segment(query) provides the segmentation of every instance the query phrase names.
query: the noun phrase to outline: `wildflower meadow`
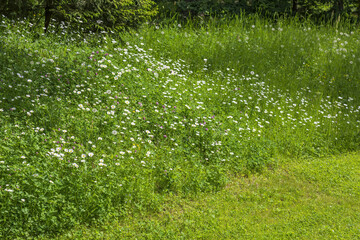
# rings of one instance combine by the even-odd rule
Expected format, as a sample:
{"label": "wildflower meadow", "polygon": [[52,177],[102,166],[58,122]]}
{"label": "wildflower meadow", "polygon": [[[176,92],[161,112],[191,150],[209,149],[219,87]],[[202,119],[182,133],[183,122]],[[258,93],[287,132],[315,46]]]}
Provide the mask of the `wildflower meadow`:
{"label": "wildflower meadow", "polygon": [[66,24],[52,22],[46,34],[35,30],[29,20],[13,21],[3,17],[0,24],[0,239],[32,238],[44,234],[52,236],[80,224],[90,224],[125,216],[131,211],[158,211],[166,194],[187,195],[221,190],[228,182],[230,175],[246,177],[277,166],[280,158],[311,159],[360,150],[360,30],[354,24],[344,21],[331,25],[315,25],[310,22],[291,19],[266,20],[255,15],[238,17],[225,22],[215,20],[202,23],[172,21],[167,23],[148,22],[136,32],[120,34],[108,32],[85,33]]}

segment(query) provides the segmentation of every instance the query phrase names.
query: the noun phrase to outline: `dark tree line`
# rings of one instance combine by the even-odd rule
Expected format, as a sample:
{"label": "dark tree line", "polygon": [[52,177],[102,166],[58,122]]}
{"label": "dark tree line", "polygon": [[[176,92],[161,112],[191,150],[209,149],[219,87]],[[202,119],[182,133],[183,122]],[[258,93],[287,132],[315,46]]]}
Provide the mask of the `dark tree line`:
{"label": "dark tree line", "polygon": [[51,19],[55,19],[58,22],[62,21],[70,23],[74,26],[87,30],[128,30],[138,27],[144,21],[157,14],[157,8],[155,3],[151,0],[0,0],[0,15],[15,19],[24,17],[36,20],[43,20],[45,33],[49,26]]}
{"label": "dark tree line", "polygon": [[241,12],[285,15],[312,16],[316,18],[322,18],[332,16],[343,15],[360,19],[360,0],[0,0],[0,15],[4,15],[9,18],[16,18],[23,17],[32,18],[43,24],[45,31],[48,29],[51,19],[67,22],[82,29],[94,31],[99,30],[129,30],[137,27],[144,21],[156,15],[158,8],[161,16],[168,16],[174,14],[185,17],[190,16],[201,16],[214,15],[237,14]]}
{"label": "dark tree line", "polygon": [[341,15],[346,14],[350,16],[359,16],[360,12],[360,0],[175,0],[155,0],[159,5],[159,11],[176,13],[184,15],[199,15],[228,13],[233,14],[243,11],[250,13],[258,12],[262,12],[284,14],[296,14],[303,15],[307,14],[323,16],[324,15]]}

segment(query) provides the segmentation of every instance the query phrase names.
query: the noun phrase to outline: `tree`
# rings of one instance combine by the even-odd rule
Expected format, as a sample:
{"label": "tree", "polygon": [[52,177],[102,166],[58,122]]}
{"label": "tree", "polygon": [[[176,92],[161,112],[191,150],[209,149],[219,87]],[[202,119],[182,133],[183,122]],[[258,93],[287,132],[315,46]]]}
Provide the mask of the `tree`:
{"label": "tree", "polygon": [[292,13],[295,14],[297,13],[298,7],[298,1],[296,0],[292,0]]}
{"label": "tree", "polygon": [[52,0],[45,0],[45,9],[44,7],[45,13],[44,12],[45,17],[44,26],[45,30],[44,31],[46,32],[50,23],[53,10],[54,9],[53,2]]}
{"label": "tree", "polygon": [[31,17],[39,14],[44,20],[44,27],[46,32],[52,18],[61,21],[66,21],[80,27],[85,30],[129,30],[138,27],[141,23],[157,13],[157,9],[154,2],[151,0],[3,0],[4,4],[0,6],[0,14],[13,18],[20,17]]}
{"label": "tree", "polygon": [[344,10],[344,1],[342,0],[338,0],[336,1],[337,3],[337,8],[340,13],[342,13]]}

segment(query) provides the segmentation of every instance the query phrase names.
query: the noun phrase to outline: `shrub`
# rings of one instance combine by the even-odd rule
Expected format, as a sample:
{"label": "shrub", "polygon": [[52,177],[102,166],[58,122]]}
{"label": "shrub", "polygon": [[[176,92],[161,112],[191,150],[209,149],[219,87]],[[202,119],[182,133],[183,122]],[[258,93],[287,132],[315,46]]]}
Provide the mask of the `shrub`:
{"label": "shrub", "polygon": [[71,3],[58,5],[55,10],[55,15],[57,19],[64,20],[73,24],[75,24],[82,28],[89,30],[118,30],[122,31],[125,30],[136,29],[140,24],[149,19],[149,17],[156,15],[157,11],[154,1],[148,0],[106,0],[104,1],[92,0],[90,1],[71,1]]}
{"label": "shrub", "polygon": [[45,32],[47,29],[52,18],[57,22],[64,21],[82,30],[90,30],[94,31],[101,30],[128,30],[136,28],[142,23],[157,13],[157,9],[154,2],[150,0],[91,0],[87,1],[75,0],[62,0],[58,1],[48,0],[39,0],[27,1],[16,1],[18,2],[6,1],[0,8],[0,14],[13,18],[22,17],[38,18],[38,21],[45,17]]}

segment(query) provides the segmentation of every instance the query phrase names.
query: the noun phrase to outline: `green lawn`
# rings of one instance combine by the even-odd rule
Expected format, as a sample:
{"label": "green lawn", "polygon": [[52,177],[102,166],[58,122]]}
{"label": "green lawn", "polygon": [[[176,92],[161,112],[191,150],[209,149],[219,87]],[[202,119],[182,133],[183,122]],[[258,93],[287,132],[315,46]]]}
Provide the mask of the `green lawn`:
{"label": "green lawn", "polygon": [[196,196],[183,197],[172,195],[167,195],[167,199],[158,213],[146,214],[132,214],[124,219],[104,224],[100,226],[87,228],[82,226],[63,235],[58,239],[360,239],[360,233],[360,153],[355,153],[342,156],[320,159],[283,161],[276,170],[267,170],[261,175],[242,176],[232,177],[230,183],[222,190],[216,193],[202,193]]}

